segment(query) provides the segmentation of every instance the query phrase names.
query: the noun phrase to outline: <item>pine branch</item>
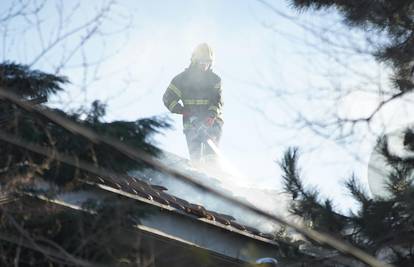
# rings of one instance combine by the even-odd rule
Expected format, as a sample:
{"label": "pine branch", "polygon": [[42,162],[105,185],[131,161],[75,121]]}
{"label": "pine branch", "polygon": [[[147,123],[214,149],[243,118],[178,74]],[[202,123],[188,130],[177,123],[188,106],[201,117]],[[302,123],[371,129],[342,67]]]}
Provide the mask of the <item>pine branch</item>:
{"label": "pine branch", "polygon": [[47,98],[51,95],[63,90],[61,85],[68,83],[69,81],[66,77],[49,74],[36,70],[32,70],[27,66],[8,62],[0,63],[0,86],[7,88],[16,94],[23,98]]}
{"label": "pine branch", "polygon": [[285,153],[279,165],[282,169],[283,173],[282,177],[285,191],[291,195],[294,200],[301,195],[307,197],[307,192],[305,192],[304,187],[300,179],[299,178],[298,162],[299,151],[297,147],[290,147]]}
{"label": "pine branch", "polygon": [[345,186],[353,197],[356,200],[360,203],[362,207],[367,207],[371,201],[368,196],[367,192],[363,189],[357,178],[353,173],[351,177],[345,182]]}
{"label": "pine branch", "polygon": [[341,232],[347,222],[347,218],[334,210],[332,201],[328,199],[321,201],[319,196],[319,192],[315,189],[306,189],[303,184],[299,176],[298,163],[298,159],[299,155],[298,148],[289,148],[285,153],[280,163],[279,164],[283,172],[282,178],[285,191],[291,195],[293,200],[290,206],[290,210],[293,214],[301,217],[307,221],[310,226],[337,235]]}

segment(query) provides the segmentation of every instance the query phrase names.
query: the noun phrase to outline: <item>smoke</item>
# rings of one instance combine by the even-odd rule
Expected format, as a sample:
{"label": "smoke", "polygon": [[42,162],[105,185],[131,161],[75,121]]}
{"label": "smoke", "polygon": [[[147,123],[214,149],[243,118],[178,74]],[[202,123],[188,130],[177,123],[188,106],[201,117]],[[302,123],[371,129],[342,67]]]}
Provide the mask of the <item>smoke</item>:
{"label": "smoke", "polygon": [[[225,194],[234,197],[251,204],[272,214],[286,218],[288,215],[287,209],[288,201],[287,197],[273,189],[260,189],[246,183],[246,177],[242,177],[228,161],[220,162],[219,166],[204,165],[203,171],[199,171],[190,166],[189,162],[186,160],[171,154],[166,153],[159,159],[170,167],[178,169],[187,174],[199,182],[220,191]],[[238,223],[253,227],[264,233],[274,233],[280,229],[280,225],[265,218],[252,213],[241,207],[237,206],[210,193],[199,189],[190,184],[165,174],[151,170],[137,171],[131,174],[152,184],[161,185],[168,189],[167,193],[186,200],[186,201],[203,206],[208,210],[233,216]],[[228,172],[232,170],[236,173]]]}

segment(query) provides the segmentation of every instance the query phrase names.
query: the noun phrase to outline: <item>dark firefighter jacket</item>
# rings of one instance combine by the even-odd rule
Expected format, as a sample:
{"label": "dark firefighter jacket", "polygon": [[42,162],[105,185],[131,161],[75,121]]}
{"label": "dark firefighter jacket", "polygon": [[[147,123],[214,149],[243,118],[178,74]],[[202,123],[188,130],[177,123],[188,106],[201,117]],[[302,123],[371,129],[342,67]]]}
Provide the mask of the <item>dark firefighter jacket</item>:
{"label": "dark firefighter jacket", "polygon": [[222,99],[221,78],[210,70],[203,72],[191,66],[181,73],[174,77],[163,96],[163,100],[164,104],[171,112],[181,114],[186,114],[189,116],[183,116],[184,129],[191,127],[189,120],[190,117],[195,116],[201,121],[205,119],[209,116],[214,117],[218,123],[223,123],[222,112],[223,103]]}

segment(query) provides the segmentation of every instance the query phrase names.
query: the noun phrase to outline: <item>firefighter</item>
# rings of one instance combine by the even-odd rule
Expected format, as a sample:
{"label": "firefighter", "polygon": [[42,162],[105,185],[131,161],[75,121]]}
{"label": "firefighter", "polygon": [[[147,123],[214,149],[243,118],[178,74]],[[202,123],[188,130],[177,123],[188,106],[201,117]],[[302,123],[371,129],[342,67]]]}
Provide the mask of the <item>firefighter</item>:
{"label": "firefighter", "polygon": [[188,68],[173,78],[166,91],[163,96],[163,101],[168,110],[174,113],[182,115],[184,132],[191,160],[197,162],[214,160],[215,156],[214,152],[206,141],[211,140],[218,146],[221,136],[223,123],[222,112],[222,108],[223,104],[222,97],[221,78],[212,71],[213,56],[213,52],[210,46],[206,43],[202,43],[195,48],[191,57],[191,62]]}

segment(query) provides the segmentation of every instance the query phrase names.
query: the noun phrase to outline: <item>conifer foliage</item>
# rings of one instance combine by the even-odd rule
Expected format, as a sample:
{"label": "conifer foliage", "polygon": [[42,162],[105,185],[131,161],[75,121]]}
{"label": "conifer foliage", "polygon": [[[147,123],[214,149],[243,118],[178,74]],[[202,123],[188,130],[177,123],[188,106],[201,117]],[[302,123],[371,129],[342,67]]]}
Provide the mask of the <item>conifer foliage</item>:
{"label": "conifer foliage", "polygon": [[[104,144],[92,142],[86,138],[72,133],[38,113],[26,110],[7,100],[1,99],[0,104],[2,132],[24,141],[52,149],[64,154],[72,156],[79,160],[118,172],[124,173],[138,166],[136,162],[119,152]],[[133,147],[141,149],[151,154],[156,154],[159,150],[151,144],[151,136],[168,125],[160,119],[143,119],[135,121],[122,121],[104,122],[103,117],[105,113],[105,105],[98,101],[94,101],[91,107],[79,112],[66,113],[58,109],[53,109],[53,111],[94,131],[101,135],[117,139]],[[25,176],[31,173],[41,175],[43,178],[58,184],[64,184],[72,181],[76,178],[82,178],[85,174],[84,172],[53,159],[31,152],[24,148],[15,146],[0,140],[2,151],[0,158],[0,169],[14,180],[16,175]],[[46,101],[50,96],[59,92],[68,81],[66,77],[52,75],[37,71],[32,71],[28,67],[11,63],[0,64],[0,89],[8,90],[25,100],[35,102],[39,99]]]}
{"label": "conifer foliage", "polygon": [[[414,185],[412,181],[412,176],[414,169],[414,158],[402,158],[391,153],[388,148],[386,139],[380,139],[378,144],[392,169],[388,174],[390,198],[371,198],[360,184],[355,176],[350,177],[345,183],[345,187],[354,200],[358,203],[359,208],[356,213],[342,214],[335,210],[332,201],[322,199],[319,195],[317,189],[308,189],[303,184],[298,165],[298,148],[290,148],[279,163],[284,173],[283,178],[285,191],[293,197],[290,207],[291,213],[302,218],[306,225],[312,228],[332,235],[351,244],[398,266],[414,266]],[[345,264],[339,266],[350,266]],[[314,243],[315,246],[320,246]]]}
{"label": "conifer foliage", "polygon": [[367,33],[367,37],[378,42],[374,44],[375,50],[374,55],[376,59],[389,65],[393,70],[394,74],[391,79],[398,94],[403,94],[413,90],[413,85],[410,79],[410,74],[413,66],[414,52],[414,2],[410,0],[376,1],[368,0],[290,0],[294,7],[303,10],[313,9],[317,10],[322,9],[335,9],[343,18],[345,24],[351,27],[356,27],[362,29]]}
{"label": "conifer foliage", "polygon": [[[291,213],[301,216],[308,226],[328,233],[338,237],[366,251],[398,266],[414,266],[414,208],[414,186],[412,180],[412,176],[414,168],[414,160],[411,156],[403,157],[390,151],[387,136],[379,139],[377,146],[387,163],[390,170],[387,175],[389,197],[377,198],[371,198],[359,183],[357,177],[353,176],[346,181],[345,188],[359,205],[358,211],[354,213],[342,214],[335,210],[331,200],[323,200],[316,189],[311,189],[304,187],[298,166],[298,151],[295,147],[288,150],[281,161],[280,165],[284,173],[283,177],[285,190],[292,195]],[[376,111],[380,110],[386,103],[413,91],[414,49],[414,3],[410,0],[381,1],[363,0],[290,0],[291,5],[300,11],[321,10],[336,12],[342,19],[346,27],[362,30],[370,45],[374,48],[372,56],[379,62],[383,63],[393,72],[390,78],[392,86],[388,92],[390,96],[377,106]],[[403,145],[407,151],[413,152],[414,144],[413,131],[408,129],[405,134]]]}
{"label": "conifer foliage", "polygon": [[[94,141],[72,132],[33,109],[27,109],[5,98],[0,98],[0,189],[1,195],[0,216],[0,266],[95,266],[95,264],[104,263],[109,266],[118,266],[122,260],[126,265],[139,262],[141,255],[142,247],[124,243],[129,239],[120,235],[120,226],[130,223],[132,218],[135,224],[144,213],[129,202],[113,199],[104,204],[91,203],[87,208],[94,211],[96,215],[79,212],[70,212],[66,209],[47,204],[26,197],[20,193],[34,187],[34,180],[46,181],[54,189],[45,193],[50,195],[66,190],[75,191],[84,187],[84,181],[97,179],[95,173],[63,162],[56,157],[57,153],[69,157],[75,162],[80,162],[118,174],[122,177],[130,171],[148,167],[142,162],[138,162],[106,144]],[[47,101],[52,96],[59,93],[69,81],[66,77],[49,74],[15,63],[5,62],[0,65],[0,90],[12,93],[22,100],[43,110],[51,111],[99,134],[123,142],[133,148],[145,151],[151,155],[156,155],[160,150],[152,144],[152,136],[163,128],[168,127],[168,123],[159,118],[142,119],[134,121],[104,121],[106,106],[95,100],[90,108],[80,108],[79,111],[68,112],[47,107]],[[27,146],[41,147],[50,154],[39,154]],[[10,137],[28,146],[13,144],[2,137]]]}

